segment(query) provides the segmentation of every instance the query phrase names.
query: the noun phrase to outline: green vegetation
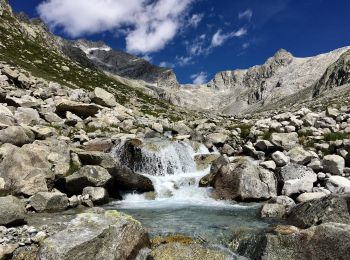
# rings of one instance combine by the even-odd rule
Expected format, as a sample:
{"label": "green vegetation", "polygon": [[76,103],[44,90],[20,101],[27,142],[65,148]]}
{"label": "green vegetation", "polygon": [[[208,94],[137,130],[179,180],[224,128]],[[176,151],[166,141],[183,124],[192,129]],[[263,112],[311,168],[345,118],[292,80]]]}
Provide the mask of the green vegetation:
{"label": "green vegetation", "polygon": [[[109,91],[114,93],[118,103],[127,106],[131,106],[138,109],[145,114],[151,115],[156,117],[163,116],[175,121],[180,120],[186,115],[184,111],[171,105],[166,102],[146,94],[140,89],[128,86],[107,75],[101,71],[90,68],[83,68],[80,64],[65,57],[60,50],[53,47],[55,39],[47,38],[37,32],[35,38],[26,31],[12,15],[8,13],[4,13],[0,22],[0,59],[14,66],[18,66],[28,71],[34,76],[43,78],[49,81],[53,81],[72,88],[82,88],[90,91],[97,87],[105,88]],[[37,21],[30,25],[34,27]],[[62,69],[66,67],[70,69]]]}
{"label": "green vegetation", "polygon": [[350,134],[349,133],[345,133],[338,132],[334,133],[329,133],[324,135],[324,140],[330,142],[328,141],[333,141],[342,140],[350,138]]}

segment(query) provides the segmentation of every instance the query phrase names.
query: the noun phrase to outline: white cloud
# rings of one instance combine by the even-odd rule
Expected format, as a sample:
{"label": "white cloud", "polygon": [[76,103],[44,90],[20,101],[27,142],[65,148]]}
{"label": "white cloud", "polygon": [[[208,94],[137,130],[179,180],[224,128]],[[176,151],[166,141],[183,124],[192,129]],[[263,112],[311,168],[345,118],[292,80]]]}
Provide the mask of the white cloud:
{"label": "white cloud", "polygon": [[229,39],[236,37],[241,37],[247,34],[247,30],[244,28],[240,28],[240,29],[234,32],[224,34],[220,28],[212,37],[211,47],[218,47],[222,45]]}
{"label": "white cloud", "polygon": [[207,82],[207,77],[208,77],[207,73],[203,72],[202,72],[195,74],[191,75],[191,79],[193,80],[193,84],[198,85],[199,85],[203,84]]}
{"label": "white cloud", "polygon": [[160,62],[159,66],[161,67],[170,68],[174,68],[175,67],[174,64],[169,62],[163,61],[164,62]]}
{"label": "white cloud", "polygon": [[204,14],[193,14],[189,20],[189,23],[191,26],[196,28],[202,20],[204,18]]}
{"label": "white cloud", "polygon": [[[126,47],[127,51],[137,54],[145,54],[161,50],[170,41],[174,38],[179,30],[183,25],[184,17],[187,13],[191,4],[194,0],[159,0],[155,2],[147,0],[47,0],[39,5],[37,9],[40,16],[51,28],[60,27],[68,34],[73,37],[83,36],[81,35],[100,33],[106,31],[123,31],[126,35]],[[195,17],[193,21],[199,23],[199,17]]]}
{"label": "white cloud", "polygon": [[189,55],[191,56],[178,56],[176,57],[177,63],[180,66],[184,66],[188,65],[193,64],[193,56]]}
{"label": "white cloud", "polygon": [[240,19],[245,19],[243,18],[250,20],[251,20],[251,19],[253,15],[253,11],[250,9],[245,10],[244,12],[240,12],[238,15],[239,20]]}

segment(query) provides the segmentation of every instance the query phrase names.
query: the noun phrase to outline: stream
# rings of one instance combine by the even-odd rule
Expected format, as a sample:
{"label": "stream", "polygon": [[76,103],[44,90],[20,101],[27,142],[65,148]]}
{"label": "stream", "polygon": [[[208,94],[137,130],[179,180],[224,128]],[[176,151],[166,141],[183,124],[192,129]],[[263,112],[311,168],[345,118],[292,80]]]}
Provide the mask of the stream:
{"label": "stream", "polygon": [[247,230],[262,230],[270,226],[271,222],[259,217],[261,205],[257,203],[237,204],[231,202],[219,201],[211,198],[212,188],[199,188],[199,180],[210,172],[210,165],[200,170],[194,159],[197,154],[211,154],[204,145],[194,146],[187,142],[158,139],[149,139],[135,147],[122,143],[115,148],[112,154],[135,171],[151,179],[155,189],[154,193],[139,194],[135,193],[128,193],[123,195],[123,200],[109,203],[105,208],[118,210],[131,215],[142,223],[152,236],[163,236],[175,234],[180,234],[204,241],[212,245],[226,245],[235,233]]}

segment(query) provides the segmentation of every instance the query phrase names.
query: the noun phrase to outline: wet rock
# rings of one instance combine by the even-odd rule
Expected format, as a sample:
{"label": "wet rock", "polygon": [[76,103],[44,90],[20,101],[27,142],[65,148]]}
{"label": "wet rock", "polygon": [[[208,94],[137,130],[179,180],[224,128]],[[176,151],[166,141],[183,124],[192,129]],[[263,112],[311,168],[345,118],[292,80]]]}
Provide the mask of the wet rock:
{"label": "wet rock", "polygon": [[96,187],[106,187],[110,184],[112,180],[112,176],[110,175],[108,171],[100,166],[86,165],[81,168],[75,173],[65,178],[66,182],[65,187],[69,194],[77,195],[82,194],[84,188],[89,186]]}
{"label": "wet rock", "polygon": [[91,100],[95,103],[102,106],[109,107],[115,107],[117,104],[116,100],[113,94],[112,94],[101,88],[97,88],[99,87],[95,88],[92,94],[92,98]]}
{"label": "wet rock", "polygon": [[306,228],[314,225],[318,225],[322,223],[334,222],[341,223],[350,224],[350,213],[348,209],[348,206],[350,202],[350,194],[341,194],[339,195],[331,195],[317,199],[311,200],[300,204],[294,207],[291,211],[288,217],[288,221],[293,225],[303,228]]}
{"label": "wet rock", "polygon": [[106,189],[102,187],[87,187],[83,189],[83,193],[82,194],[83,196],[88,195],[89,199],[93,202],[94,205],[102,205],[109,202],[109,197],[108,193]]}
{"label": "wet rock", "polygon": [[37,258],[43,260],[49,260],[53,259],[62,260],[69,260],[73,259],[80,260],[87,260],[104,259],[108,260],[123,259],[135,259],[141,249],[146,248],[150,246],[150,242],[147,234],[139,222],[138,222],[131,217],[115,211],[107,211],[104,213],[88,213],[80,214],[68,224],[67,228],[44,240],[42,243]]}
{"label": "wet rock", "polygon": [[0,197],[0,225],[9,226],[24,224],[25,222],[26,216],[26,212],[25,208],[24,203],[15,197],[13,196],[9,196],[5,197]]}
{"label": "wet rock", "polygon": [[261,212],[261,216],[264,218],[282,218],[287,214],[286,209],[284,205],[279,204],[275,203],[277,204],[265,204],[262,208]]}
{"label": "wet rock", "polygon": [[350,245],[348,242],[350,238],[350,225],[335,223],[326,223],[319,226],[312,227],[305,230],[296,231],[291,234],[283,234],[279,233],[275,234],[267,234],[266,239],[266,246],[262,253],[261,259],[265,260],[276,259],[294,260],[295,259],[309,259],[313,260],[324,259],[346,259],[350,258]]}
{"label": "wet rock", "polygon": [[68,206],[69,205],[69,201],[67,195],[57,191],[55,192],[40,192],[34,195],[30,198],[30,205],[38,212],[55,212],[64,211]]}
{"label": "wet rock", "polygon": [[150,256],[155,260],[181,259],[186,259],[201,260],[205,259],[218,260],[222,260],[229,259],[230,255],[226,252],[207,248],[199,244],[193,243],[188,244],[176,243],[168,243],[170,244],[161,245],[151,251]]}

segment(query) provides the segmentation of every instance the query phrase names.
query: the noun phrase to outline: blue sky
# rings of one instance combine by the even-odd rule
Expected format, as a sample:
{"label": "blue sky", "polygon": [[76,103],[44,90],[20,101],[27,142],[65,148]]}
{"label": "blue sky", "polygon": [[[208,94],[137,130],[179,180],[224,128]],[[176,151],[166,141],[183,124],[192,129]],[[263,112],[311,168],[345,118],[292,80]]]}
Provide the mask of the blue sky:
{"label": "blue sky", "polygon": [[279,49],[284,48],[299,57],[311,56],[349,45],[350,45],[350,1],[344,0],[46,0],[9,0],[15,11],[23,11],[31,17],[41,16],[50,26],[55,33],[67,38],[87,38],[91,40],[102,40],[115,49],[123,50],[148,59],[155,65],[165,65],[173,67],[181,83],[203,82],[212,78],[216,72],[248,67],[262,63]]}

